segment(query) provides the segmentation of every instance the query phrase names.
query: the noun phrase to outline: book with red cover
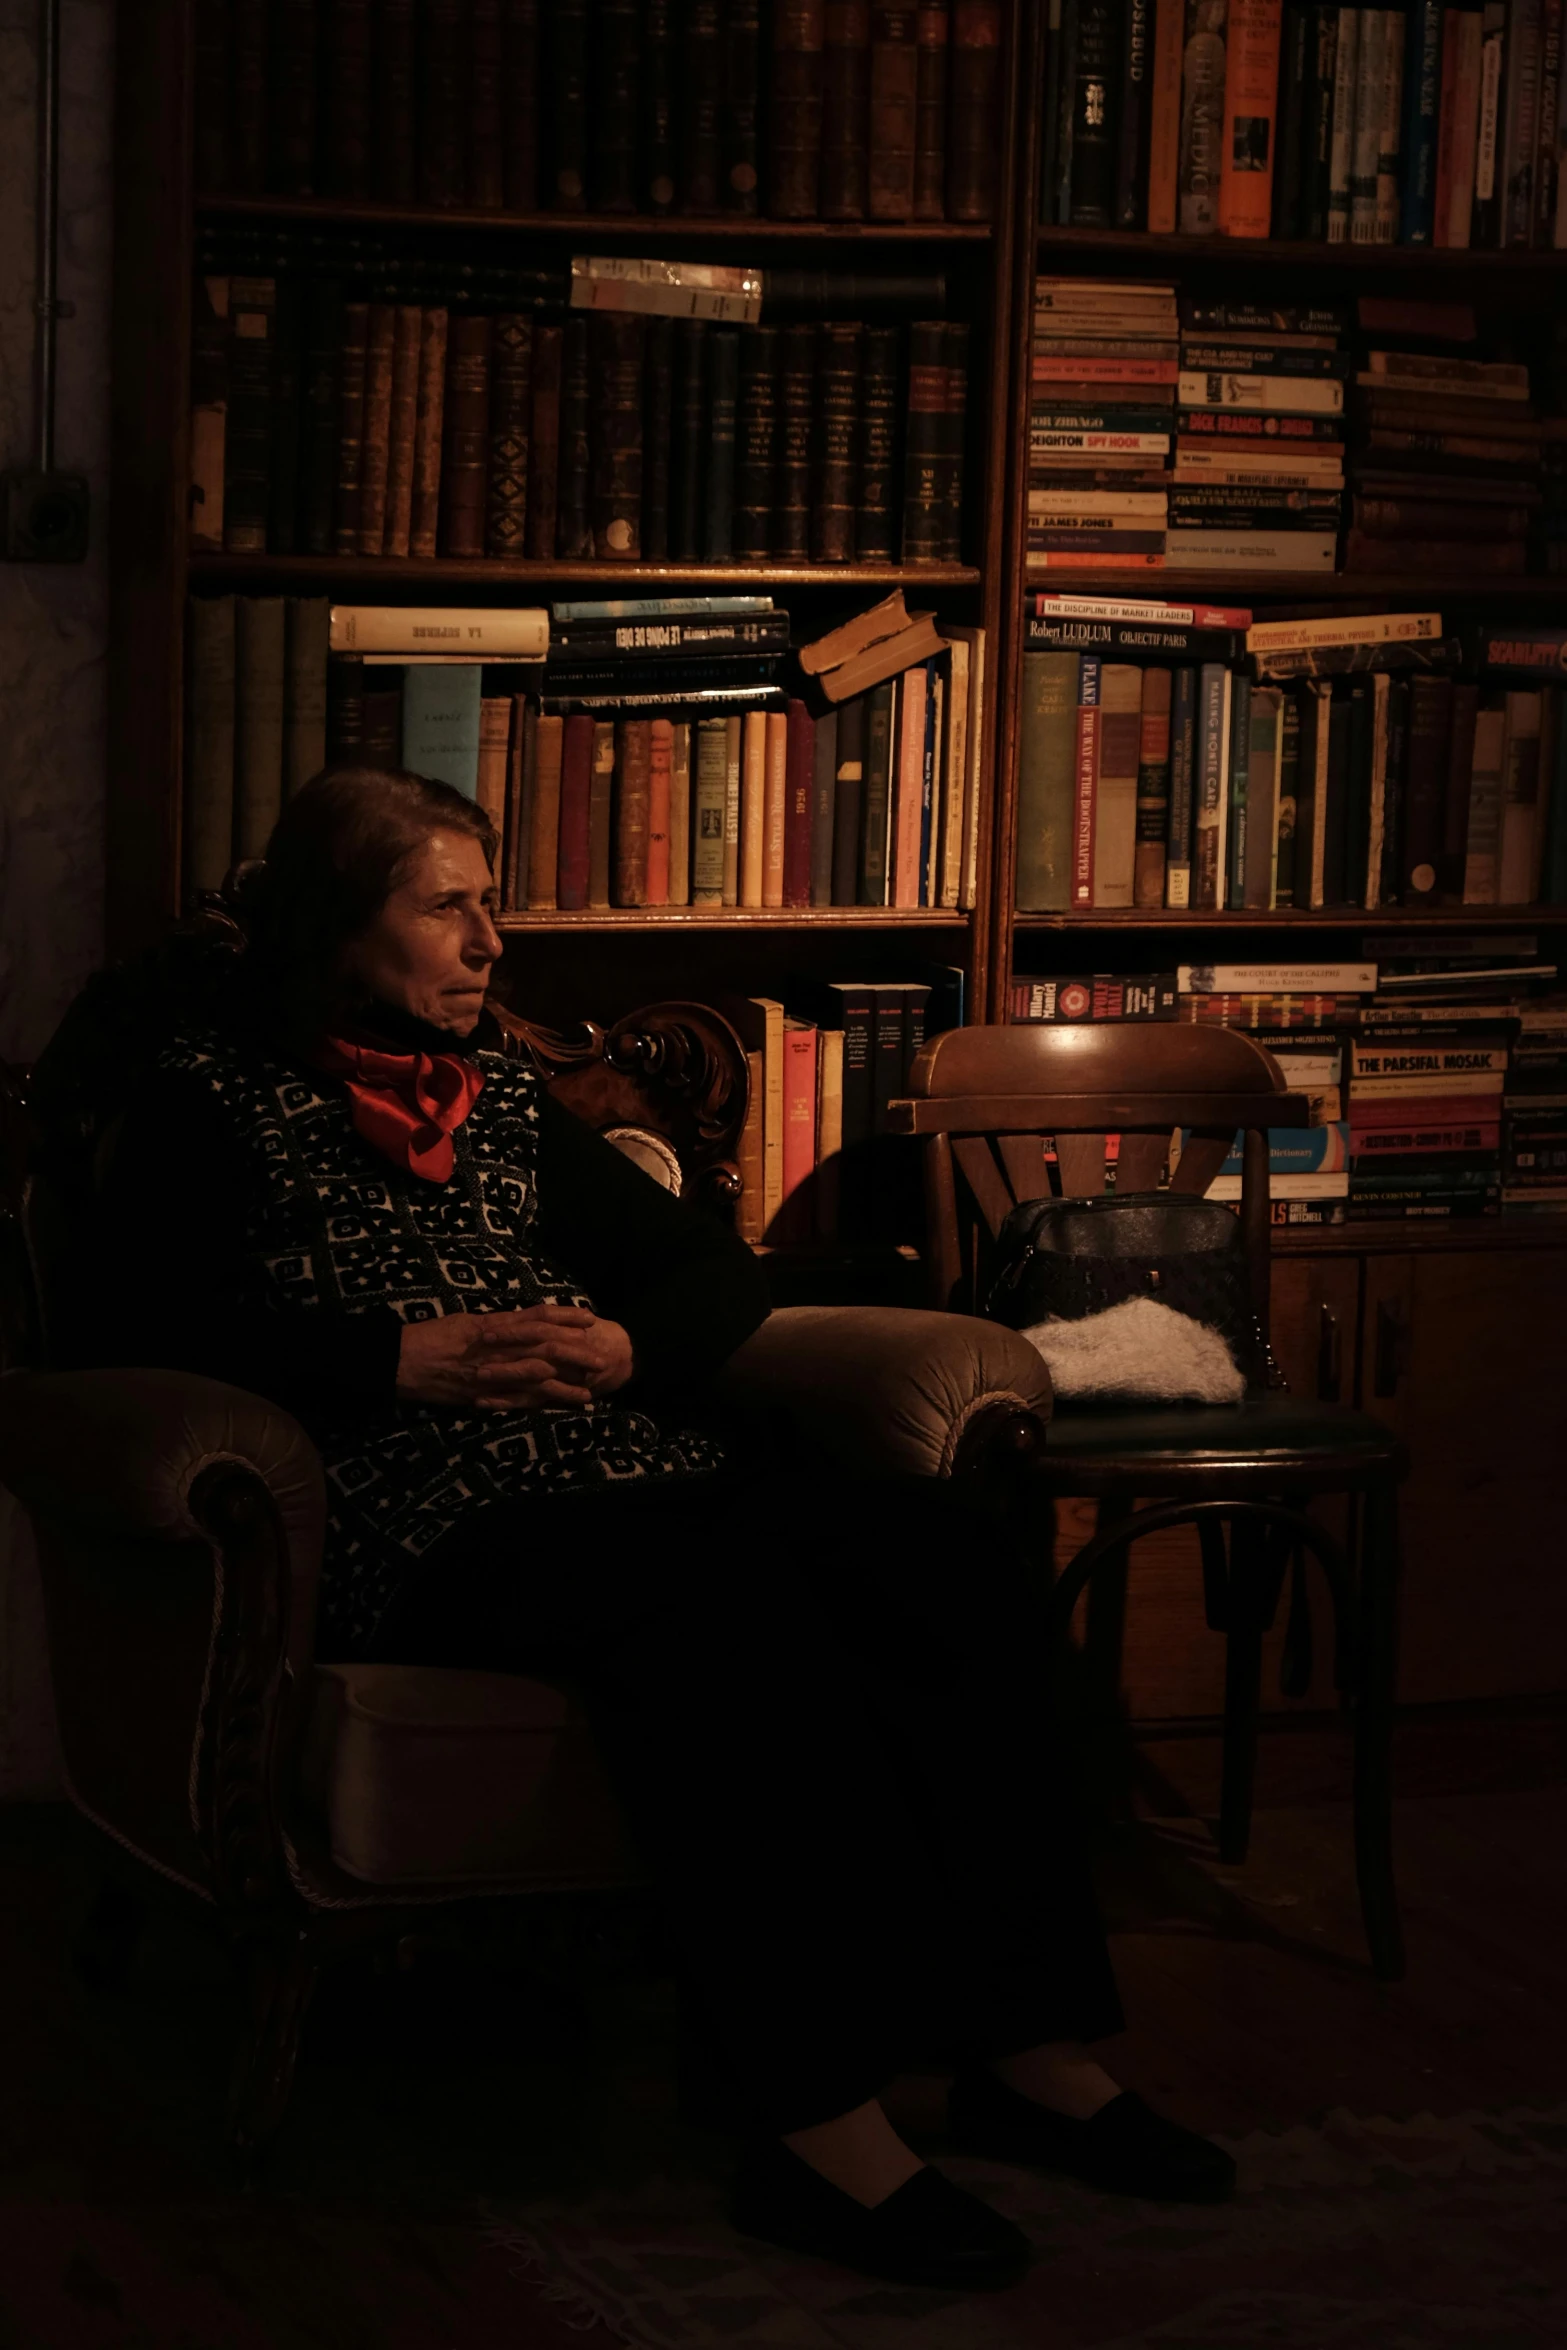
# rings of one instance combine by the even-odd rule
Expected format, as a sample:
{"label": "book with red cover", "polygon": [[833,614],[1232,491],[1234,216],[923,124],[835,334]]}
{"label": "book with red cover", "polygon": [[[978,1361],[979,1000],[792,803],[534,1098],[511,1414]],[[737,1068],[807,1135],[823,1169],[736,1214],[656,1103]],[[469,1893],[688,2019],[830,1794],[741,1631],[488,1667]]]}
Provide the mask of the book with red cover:
{"label": "book with red cover", "polygon": [[1074,746],[1071,905],[1075,910],[1093,907],[1094,838],[1099,759],[1100,723],[1099,694],[1101,663],[1097,658],[1085,657],[1080,662],[1079,689]]}
{"label": "book with red cover", "polygon": [[576,713],[566,719],[562,759],[558,859],[557,906],[566,910],[580,910],[588,904],[589,853],[589,815],[595,730],[593,718]]}
{"label": "book with red cover", "polygon": [[660,718],[649,722],[648,811],[645,905],[662,906],[669,904],[670,846],[670,821],[674,730],[672,721]]}
{"label": "book with red cover", "polygon": [[1402,1126],[1382,1128],[1351,1127],[1351,1172],[1364,1171],[1366,1165],[1416,1155],[1499,1151],[1501,1135],[1501,1119],[1440,1122],[1406,1118]]}
{"label": "book with red cover", "polygon": [[775,1236],[797,1242],[809,1237],[808,1195],[804,1190],[815,1172],[818,1030],[808,1022],[786,1018],[783,1031],[782,1106],[782,1200],[774,1228]]}
{"label": "book with red cover", "polygon": [[1352,1083],[1349,1104],[1349,1119],[1355,1148],[1391,1146],[1368,1144],[1361,1138],[1418,1130],[1475,1125],[1487,1126],[1495,1132],[1501,1095],[1443,1094],[1435,1086],[1429,1095],[1366,1098]]}
{"label": "book with red cover", "polygon": [[788,907],[807,907],[810,903],[815,726],[804,701],[790,698],[787,711],[787,750],[784,847],[783,902]]}

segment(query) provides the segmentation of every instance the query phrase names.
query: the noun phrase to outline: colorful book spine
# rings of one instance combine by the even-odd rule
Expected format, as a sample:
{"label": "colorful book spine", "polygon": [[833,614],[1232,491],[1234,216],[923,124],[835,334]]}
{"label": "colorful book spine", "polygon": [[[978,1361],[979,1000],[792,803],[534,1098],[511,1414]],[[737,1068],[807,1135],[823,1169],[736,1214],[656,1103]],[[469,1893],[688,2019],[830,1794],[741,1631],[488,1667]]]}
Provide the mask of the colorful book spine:
{"label": "colorful book spine", "polygon": [[1266,238],[1270,230],[1275,156],[1276,113],[1282,26],[1282,0],[1229,0],[1221,165],[1217,212],[1219,232],[1235,237]]}
{"label": "colorful book spine", "polygon": [[1098,781],[1100,741],[1100,683],[1103,665],[1095,656],[1084,656],[1080,662],[1073,737],[1070,904],[1073,910],[1089,910],[1093,903],[1095,804]]}

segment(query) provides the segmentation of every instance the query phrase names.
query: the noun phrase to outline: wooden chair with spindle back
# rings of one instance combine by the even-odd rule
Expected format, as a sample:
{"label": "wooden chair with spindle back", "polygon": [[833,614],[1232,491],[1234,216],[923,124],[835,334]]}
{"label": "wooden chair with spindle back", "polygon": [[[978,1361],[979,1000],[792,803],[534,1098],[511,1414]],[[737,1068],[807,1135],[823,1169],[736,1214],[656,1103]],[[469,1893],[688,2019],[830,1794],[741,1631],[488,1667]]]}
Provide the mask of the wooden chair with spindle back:
{"label": "wooden chair with spindle back", "polygon": [[[1376,1973],[1395,1980],[1404,1966],[1392,1870],[1390,1751],[1399,1557],[1397,1487],[1406,1467],[1398,1441],[1369,1414],[1268,1389],[1233,1405],[1075,1405],[1058,1401],[1036,1477],[1044,1497],[1094,1497],[1097,1529],[1057,1581],[1051,1622],[1062,1640],[1080,1595],[1089,1591],[1089,1651],[1109,1660],[1110,1702],[1117,1700],[1128,1545],[1148,1533],[1191,1523],[1199,1536],[1207,1624],[1226,1635],[1225,1715],[1219,1847],[1226,1863],[1245,1859],[1254,1785],[1263,1634],[1273,1624],[1287,1566],[1314,1555],[1333,1595],[1336,1681],[1353,1714],[1355,1847],[1363,1920]],[[1270,1221],[1268,1128],[1309,1123],[1305,1097],[1287,1093],[1277,1063],[1247,1036],[1218,1027],[1090,1024],[951,1030],[926,1043],[915,1062],[908,1100],[891,1105],[891,1128],[921,1141],[931,1302],[953,1311],[984,1312],[997,1234],[1014,1204],[1047,1196],[1156,1191],[1165,1182],[1174,1130],[1187,1130],[1169,1188],[1201,1195],[1242,1134],[1242,1220],[1253,1298],[1264,1342],[1269,1328]],[[1308,1507],[1316,1496],[1348,1497],[1350,1538],[1343,1547]],[[1119,1136],[1110,1175],[1109,1137]]]}

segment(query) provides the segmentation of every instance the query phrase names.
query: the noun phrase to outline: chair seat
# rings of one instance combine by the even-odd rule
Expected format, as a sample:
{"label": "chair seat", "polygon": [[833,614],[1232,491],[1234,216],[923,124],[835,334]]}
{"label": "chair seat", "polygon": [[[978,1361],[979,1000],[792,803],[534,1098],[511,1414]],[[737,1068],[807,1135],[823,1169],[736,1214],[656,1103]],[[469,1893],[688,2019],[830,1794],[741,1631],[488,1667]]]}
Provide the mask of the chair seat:
{"label": "chair seat", "polygon": [[1357,1485],[1403,1471],[1403,1451],[1398,1439],[1383,1423],[1351,1407],[1326,1404],[1281,1393],[1267,1393],[1230,1405],[1058,1406],[1048,1428],[1041,1471],[1059,1491],[1095,1493],[1110,1485],[1170,1493],[1220,1480],[1273,1490],[1286,1483],[1324,1489]]}
{"label": "chair seat", "polygon": [[380,1888],[522,1885],[533,1888],[624,1884],[641,1876],[628,1845],[619,1810],[586,1719],[567,1691],[523,1676],[384,1664],[332,1664],[316,1668],[300,1772],[302,1799],[325,1831],[333,1861],[346,1875]]}

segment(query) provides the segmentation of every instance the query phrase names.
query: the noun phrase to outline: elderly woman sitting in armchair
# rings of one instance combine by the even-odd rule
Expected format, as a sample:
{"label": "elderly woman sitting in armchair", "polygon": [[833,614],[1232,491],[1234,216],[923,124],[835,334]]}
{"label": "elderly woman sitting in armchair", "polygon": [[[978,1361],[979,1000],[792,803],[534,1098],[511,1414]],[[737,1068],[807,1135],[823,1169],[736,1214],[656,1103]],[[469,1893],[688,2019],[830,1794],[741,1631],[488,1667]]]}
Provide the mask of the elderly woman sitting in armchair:
{"label": "elderly woman sitting in armchair", "polygon": [[498,955],[490,825],[473,803],[420,777],[344,770],[318,776],[287,807],[249,897],[251,943],[218,1001],[164,1044],[114,1157],[102,1359],[197,1371],[259,1393],[298,1416],[323,1454],[329,1499],[321,1648],[337,1656],[573,1675],[585,1693],[666,1906],[686,2021],[710,2102],[743,2139],[733,2217],[744,2231],[895,2278],[962,2288],[1010,2283],[1027,2258],[1022,2235],[903,2144],[876,2099],[905,2049],[938,2040],[958,2063],[951,2128],[966,2147],[1146,2194],[1209,2200],[1230,2191],[1229,2157],[1120,2092],[1083,2045],[1121,2024],[1113,1977],[1040,1717],[1041,1628],[1020,1568],[947,1482],[795,1475],[729,1457],[704,1417],[704,1389],[769,1312],[756,1260],[721,1226],[682,1206],[552,1099],[530,1065],[495,1051],[483,1005]]}

